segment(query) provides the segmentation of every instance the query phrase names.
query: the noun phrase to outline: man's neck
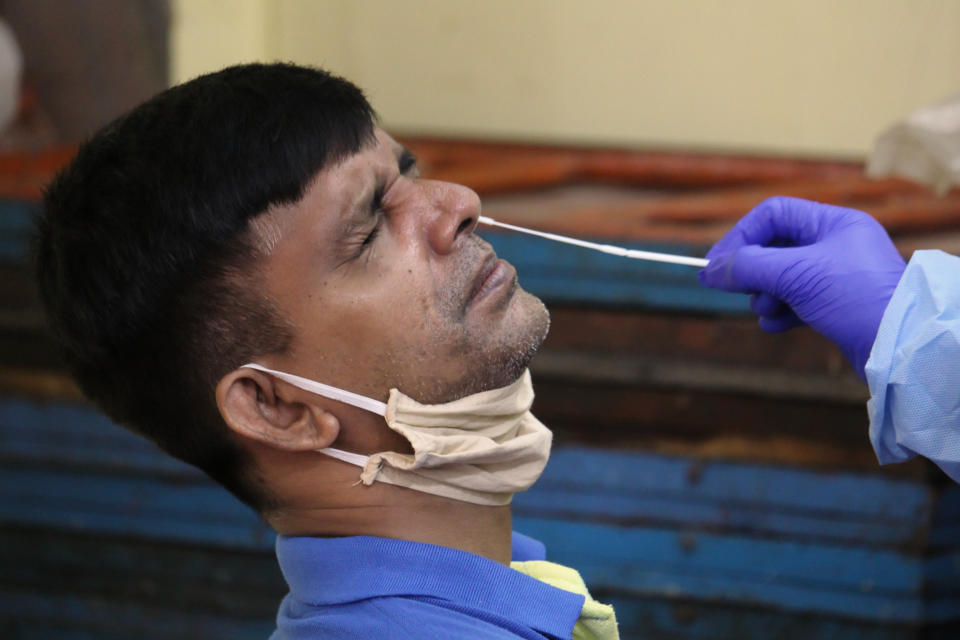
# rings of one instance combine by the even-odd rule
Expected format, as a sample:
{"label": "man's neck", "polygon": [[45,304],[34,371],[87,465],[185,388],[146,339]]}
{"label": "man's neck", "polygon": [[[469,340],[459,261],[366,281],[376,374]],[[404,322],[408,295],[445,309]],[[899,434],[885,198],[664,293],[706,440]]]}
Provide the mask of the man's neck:
{"label": "man's neck", "polygon": [[323,483],[316,477],[307,484],[290,477],[292,494],[283,499],[285,506],[264,514],[264,518],[280,534],[290,536],[377,536],[439,545],[480,555],[504,564],[509,564],[511,555],[511,514],[509,506],[481,506],[379,482],[367,487],[357,483],[358,469],[342,463],[332,468],[325,464]]}

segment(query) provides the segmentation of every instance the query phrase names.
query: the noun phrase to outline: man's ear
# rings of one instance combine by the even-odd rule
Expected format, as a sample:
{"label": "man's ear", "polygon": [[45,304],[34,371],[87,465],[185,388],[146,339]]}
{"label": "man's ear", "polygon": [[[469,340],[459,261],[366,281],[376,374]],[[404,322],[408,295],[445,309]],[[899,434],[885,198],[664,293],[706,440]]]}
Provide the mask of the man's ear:
{"label": "man's ear", "polygon": [[337,417],[322,408],[303,401],[302,395],[289,385],[253,369],[239,368],[222,377],[216,389],[216,397],[219,410],[225,422],[236,434],[274,448],[291,451],[307,451],[328,447],[336,440],[340,430],[340,423]]}

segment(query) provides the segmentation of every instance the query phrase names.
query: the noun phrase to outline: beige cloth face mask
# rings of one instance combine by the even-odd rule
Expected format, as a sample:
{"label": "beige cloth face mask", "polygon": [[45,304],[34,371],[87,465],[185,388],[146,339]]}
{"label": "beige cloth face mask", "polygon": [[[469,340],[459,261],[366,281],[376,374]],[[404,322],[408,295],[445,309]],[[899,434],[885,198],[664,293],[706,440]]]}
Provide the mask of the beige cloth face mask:
{"label": "beige cloth face mask", "polygon": [[406,438],[412,444],[413,454],[386,451],[367,456],[328,447],[316,451],[363,468],[359,481],[368,487],[376,480],[428,493],[481,505],[496,506],[509,504],[514,493],[528,489],[540,477],[549,457],[553,433],[530,413],[534,395],[529,370],[509,386],[478,393],[443,404],[422,404],[392,388],[387,403],[287,373],[269,369],[256,364],[247,364],[246,367],[267,373],[307,391],[384,416],[388,426]]}

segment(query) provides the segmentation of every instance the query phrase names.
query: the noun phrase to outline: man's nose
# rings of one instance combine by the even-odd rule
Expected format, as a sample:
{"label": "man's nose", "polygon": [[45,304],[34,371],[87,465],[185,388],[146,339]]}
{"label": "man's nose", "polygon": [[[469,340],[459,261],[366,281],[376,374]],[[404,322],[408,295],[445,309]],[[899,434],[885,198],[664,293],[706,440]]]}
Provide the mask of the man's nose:
{"label": "man's nose", "polygon": [[471,189],[461,185],[445,182],[431,182],[431,189],[435,218],[429,226],[429,241],[434,251],[443,254],[451,253],[457,246],[460,239],[469,236],[476,226],[481,210],[480,197]]}

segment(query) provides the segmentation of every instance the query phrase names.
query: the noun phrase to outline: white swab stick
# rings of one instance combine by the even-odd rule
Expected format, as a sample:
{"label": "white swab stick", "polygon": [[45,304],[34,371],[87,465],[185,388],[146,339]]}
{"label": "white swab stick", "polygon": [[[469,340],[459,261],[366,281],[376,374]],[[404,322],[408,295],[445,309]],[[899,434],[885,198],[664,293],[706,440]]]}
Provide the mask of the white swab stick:
{"label": "white swab stick", "polygon": [[612,245],[596,243],[577,239],[561,235],[533,230],[511,224],[499,222],[486,216],[481,216],[477,218],[479,223],[511,230],[541,237],[563,243],[579,246],[622,257],[700,267],[705,267],[710,262],[706,259],[655,252],[628,249]]}

